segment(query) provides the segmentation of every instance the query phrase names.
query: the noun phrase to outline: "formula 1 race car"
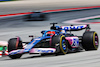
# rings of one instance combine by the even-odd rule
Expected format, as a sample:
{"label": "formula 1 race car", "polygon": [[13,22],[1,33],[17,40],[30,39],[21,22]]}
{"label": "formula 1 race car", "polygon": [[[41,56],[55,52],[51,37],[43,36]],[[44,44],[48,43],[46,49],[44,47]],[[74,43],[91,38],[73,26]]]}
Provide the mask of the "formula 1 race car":
{"label": "formula 1 race car", "polygon": [[7,44],[9,44],[5,41],[0,41],[0,57],[4,55],[8,55],[7,48]]}
{"label": "formula 1 race car", "polygon": [[[63,55],[67,53],[68,52],[74,52],[79,51],[83,49],[87,50],[85,51],[93,50],[97,50],[99,45],[99,41],[97,33],[94,31],[90,31],[90,29],[89,25],[78,25],[72,26],[74,25],[68,26],[55,26],[55,24],[58,24],[56,23],[50,23],[54,25],[53,26],[51,26],[50,30],[45,30],[41,31],[42,35],[41,37],[33,38],[33,37],[34,36],[29,36],[32,37],[32,39],[30,42],[22,42],[22,39],[21,41],[20,37],[15,38],[11,38],[8,42],[8,50],[9,54],[8,56],[13,59],[19,58],[24,54],[26,53],[33,54],[37,53],[42,54],[55,53],[55,55],[63,54]],[[83,32],[83,36],[78,36],[71,33],[71,31],[75,31],[84,30],[82,29],[86,29],[84,33]],[[23,48],[23,45],[21,44],[25,43],[27,44],[26,47]],[[70,33],[67,32],[70,31]]]}
{"label": "formula 1 race car", "polygon": [[47,18],[46,14],[38,11],[33,11],[35,12],[31,12],[31,13],[24,16],[24,20],[27,21],[42,21],[47,20]]}

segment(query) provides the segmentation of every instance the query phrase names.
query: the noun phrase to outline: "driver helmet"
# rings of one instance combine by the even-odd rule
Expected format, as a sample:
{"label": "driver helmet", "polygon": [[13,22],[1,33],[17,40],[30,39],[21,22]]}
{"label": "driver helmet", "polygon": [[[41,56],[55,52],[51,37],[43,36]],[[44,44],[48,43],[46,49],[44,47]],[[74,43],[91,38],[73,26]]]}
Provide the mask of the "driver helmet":
{"label": "driver helmet", "polygon": [[55,33],[55,31],[49,31],[45,34],[47,34],[47,36],[53,36]]}

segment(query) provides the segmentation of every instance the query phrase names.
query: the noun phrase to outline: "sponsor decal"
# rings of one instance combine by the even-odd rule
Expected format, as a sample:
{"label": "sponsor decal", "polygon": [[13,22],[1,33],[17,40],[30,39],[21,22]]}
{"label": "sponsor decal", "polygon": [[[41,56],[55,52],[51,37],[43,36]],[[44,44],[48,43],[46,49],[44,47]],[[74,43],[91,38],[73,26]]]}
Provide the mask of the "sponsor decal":
{"label": "sponsor decal", "polygon": [[55,51],[51,50],[39,50],[36,52],[43,53],[53,53]]}
{"label": "sponsor decal", "polygon": [[72,46],[74,47],[78,47],[79,45],[79,39],[73,38],[73,42]]}
{"label": "sponsor decal", "polygon": [[37,39],[33,39],[36,40],[41,40],[41,38],[35,38]]}
{"label": "sponsor decal", "polygon": [[74,47],[78,47],[79,45],[79,41],[78,37],[66,37],[66,40],[68,40],[70,45],[74,48]]}
{"label": "sponsor decal", "polygon": [[32,48],[35,49],[30,52],[33,53],[31,52],[35,53],[53,53],[57,50],[56,49],[50,48]]}
{"label": "sponsor decal", "polygon": [[70,29],[75,30],[82,29],[86,27],[86,25],[82,25],[78,26],[62,26],[62,29],[67,30],[72,30]]}

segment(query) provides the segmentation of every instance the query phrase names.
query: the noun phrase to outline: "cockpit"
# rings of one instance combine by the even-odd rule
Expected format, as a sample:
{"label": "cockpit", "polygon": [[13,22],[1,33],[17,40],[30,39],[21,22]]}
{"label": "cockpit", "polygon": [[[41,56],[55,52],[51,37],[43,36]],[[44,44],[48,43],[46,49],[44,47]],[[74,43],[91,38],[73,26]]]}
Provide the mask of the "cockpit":
{"label": "cockpit", "polygon": [[43,30],[45,31],[41,31],[43,37],[48,36],[52,36],[58,33],[54,30]]}
{"label": "cockpit", "polygon": [[46,34],[46,36],[53,36],[55,33],[55,31],[48,31]]}

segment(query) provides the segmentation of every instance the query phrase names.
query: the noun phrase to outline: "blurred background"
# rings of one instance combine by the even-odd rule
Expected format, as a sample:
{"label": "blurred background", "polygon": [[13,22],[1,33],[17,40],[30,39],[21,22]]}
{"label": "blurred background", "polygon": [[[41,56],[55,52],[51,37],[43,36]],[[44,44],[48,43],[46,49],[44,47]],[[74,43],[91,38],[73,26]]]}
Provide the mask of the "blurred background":
{"label": "blurred background", "polygon": [[3,14],[19,13],[23,12],[27,12],[37,10],[44,10],[59,9],[71,8],[80,7],[95,6],[96,6],[100,5],[100,0],[19,0],[15,1],[10,1],[4,2],[0,2],[0,15]]}

